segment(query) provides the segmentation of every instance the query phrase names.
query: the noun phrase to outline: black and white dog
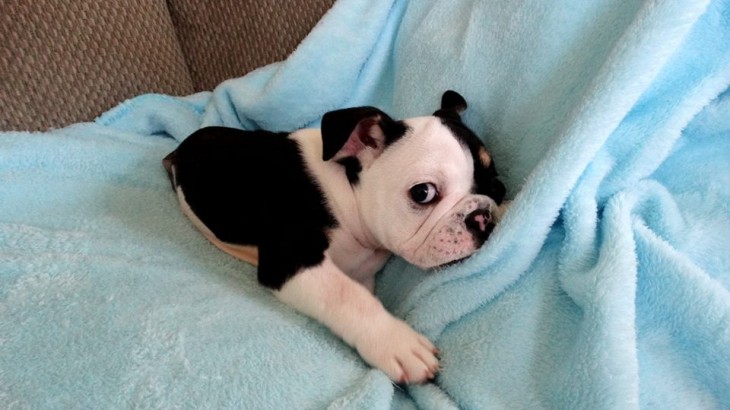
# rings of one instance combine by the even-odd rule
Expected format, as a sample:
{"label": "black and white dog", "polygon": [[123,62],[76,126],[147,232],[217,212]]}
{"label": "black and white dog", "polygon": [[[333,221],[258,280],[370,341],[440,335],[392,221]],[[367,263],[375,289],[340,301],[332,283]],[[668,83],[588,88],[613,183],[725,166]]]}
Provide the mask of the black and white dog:
{"label": "black and white dog", "polygon": [[395,383],[420,383],[433,378],[439,368],[436,349],[430,341],[387,312],[373,295],[375,274],[393,253],[422,268],[431,268],[465,258],[477,250],[489,236],[500,213],[499,205],[506,194],[489,153],[472,131],[463,124],[459,115],[468,105],[457,92],[447,91],[442,98],[441,108],[432,115],[397,121],[375,107],[357,107],[328,112],[323,116],[320,129],[303,129],[289,134],[210,127],[194,132],[163,160],[183,211],[212,243],[233,256],[258,265],[258,280],[282,301],[325,324],[329,329],[355,348],[368,363],[384,371]]}

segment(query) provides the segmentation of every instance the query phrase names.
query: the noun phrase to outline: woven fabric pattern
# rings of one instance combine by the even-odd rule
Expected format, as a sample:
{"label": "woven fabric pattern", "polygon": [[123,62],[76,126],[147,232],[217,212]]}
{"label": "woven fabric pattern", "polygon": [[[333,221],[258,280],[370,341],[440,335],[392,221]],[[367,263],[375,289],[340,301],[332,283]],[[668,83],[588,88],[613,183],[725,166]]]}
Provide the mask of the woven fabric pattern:
{"label": "woven fabric pattern", "polygon": [[93,0],[66,2],[50,0],[33,1],[19,0],[4,0],[0,17],[0,66],[3,72],[0,81],[0,130],[17,129],[35,130],[62,126],[73,122],[91,120],[103,111],[123,100],[144,92],[160,92],[180,95],[193,92],[192,84],[164,0],[119,0],[100,2]]}
{"label": "woven fabric pattern", "polygon": [[212,89],[223,80],[238,77],[258,67],[286,58],[309,32],[321,17],[333,4],[335,0],[317,0],[295,1],[265,0],[248,1],[232,0],[174,0],[169,3],[172,19],[178,31],[178,35],[188,63],[194,86],[199,91]]}
{"label": "woven fabric pattern", "polygon": [[176,95],[184,95],[213,88],[223,80],[243,75],[257,67],[283,59],[295,48],[335,0],[278,1],[274,0],[239,1],[235,0],[113,0],[109,1],[79,0],[68,2],[52,0],[3,0],[0,4],[0,130],[42,130],[90,120],[123,100],[144,93],[155,92]]}

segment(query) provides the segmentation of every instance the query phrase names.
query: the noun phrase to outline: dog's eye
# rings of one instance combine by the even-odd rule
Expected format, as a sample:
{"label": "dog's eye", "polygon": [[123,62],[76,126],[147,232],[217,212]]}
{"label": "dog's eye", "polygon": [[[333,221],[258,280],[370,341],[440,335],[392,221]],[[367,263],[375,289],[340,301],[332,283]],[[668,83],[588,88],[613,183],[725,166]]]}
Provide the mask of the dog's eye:
{"label": "dog's eye", "polygon": [[427,204],[432,202],[437,196],[438,192],[435,186],[431,183],[421,183],[414,186],[410,189],[410,195],[413,200],[414,201],[419,204]]}

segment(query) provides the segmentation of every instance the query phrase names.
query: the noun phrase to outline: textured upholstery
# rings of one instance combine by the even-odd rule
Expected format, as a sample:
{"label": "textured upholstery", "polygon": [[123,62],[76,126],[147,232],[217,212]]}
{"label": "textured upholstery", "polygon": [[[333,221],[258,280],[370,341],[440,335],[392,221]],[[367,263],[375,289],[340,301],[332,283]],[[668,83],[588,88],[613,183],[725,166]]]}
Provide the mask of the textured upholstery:
{"label": "textured upholstery", "polygon": [[79,0],[68,2],[49,0],[32,1],[22,0],[4,0],[0,17],[0,63],[3,70],[0,99],[0,124],[3,129],[37,129],[63,125],[79,120],[91,120],[102,111],[120,101],[142,92],[159,92],[177,94],[185,94],[193,91],[191,79],[164,0],[116,0],[105,2],[93,0]]}
{"label": "textured upholstery", "polygon": [[258,67],[286,58],[295,48],[332,4],[334,0],[306,0],[300,1],[262,0],[252,1],[230,0],[171,0],[169,4],[171,17],[175,25],[180,42],[188,63],[194,87],[198,91],[211,89],[224,80],[240,76]]}
{"label": "textured upholstery", "polygon": [[180,95],[211,89],[225,79],[239,76],[259,66],[283,59],[290,53],[331,5],[333,0],[278,1],[274,0],[111,0],[107,1],[77,0],[66,2],[51,0],[3,0],[0,4],[0,130],[40,130],[92,119],[123,100],[142,93],[153,92]]}

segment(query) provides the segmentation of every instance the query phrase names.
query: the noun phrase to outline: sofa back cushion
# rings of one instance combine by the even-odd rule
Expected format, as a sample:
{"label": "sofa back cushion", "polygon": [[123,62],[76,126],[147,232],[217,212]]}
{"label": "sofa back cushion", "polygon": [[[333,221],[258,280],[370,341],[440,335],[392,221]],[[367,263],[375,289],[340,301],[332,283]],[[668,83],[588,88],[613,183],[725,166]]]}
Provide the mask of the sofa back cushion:
{"label": "sofa back cushion", "polygon": [[170,13],[187,60],[195,91],[210,90],[224,80],[241,76],[261,66],[285,59],[296,47],[332,5],[335,0],[299,0],[295,1],[267,0],[246,1],[236,0],[170,0],[169,5]]}
{"label": "sofa back cushion", "polygon": [[150,92],[180,95],[211,89],[223,80],[243,75],[255,68],[285,58],[312,28],[335,0],[112,0],[44,1],[4,0],[0,17],[0,130],[42,130],[90,120],[127,98]]}
{"label": "sofa back cushion", "polygon": [[61,126],[74,122],[91,120],[105,110],[124,100],[140,93],[155,92],[183,95],[194,91],[183,53],[164,0],[64,1],[36,1],[10,0],[4,3],[0,23],[0,129],[35,130]]}

